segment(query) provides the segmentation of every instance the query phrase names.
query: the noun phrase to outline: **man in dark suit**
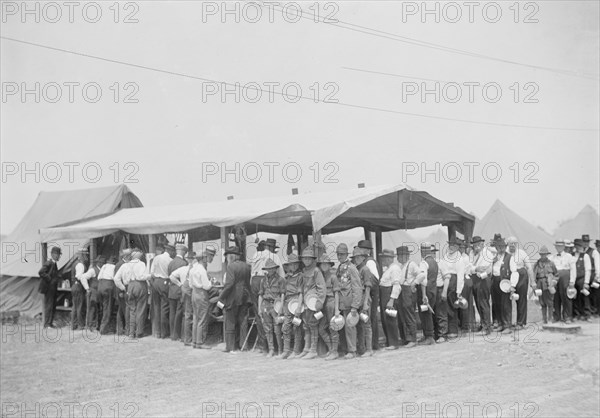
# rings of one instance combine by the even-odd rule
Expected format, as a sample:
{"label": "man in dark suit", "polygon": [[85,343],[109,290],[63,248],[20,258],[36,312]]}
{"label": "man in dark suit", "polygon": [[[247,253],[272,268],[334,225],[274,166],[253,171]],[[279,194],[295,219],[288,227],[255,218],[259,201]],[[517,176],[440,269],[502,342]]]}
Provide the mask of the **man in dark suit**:
{"label": "man in dark suit", "polygon": [[55,312],[56,296],[58,287],[59,277],[57,262],[58,262],[61,256],[62,252],[60,248],[55,246],[51,250],[51,258],[44,263],[38,274],[41,280],[38,291],[43,294],[44,294],[43,307],[44,328],[53,328],[53,319]]}
{"label": "man in dark suit", "polygon": [[236,335],[238,331],[240,343],[245,340],[247,332],[247,317],[250,286],[251,267],[247,263],[240,261],[241,252],[238,247],[229,247],[225,252],[228,262],[226,274],[226,282],[224,288],[219,297],[219,306],[224,308],[225,324],[225,334],[224,336],[226,345],[225,352],[236,352]]}

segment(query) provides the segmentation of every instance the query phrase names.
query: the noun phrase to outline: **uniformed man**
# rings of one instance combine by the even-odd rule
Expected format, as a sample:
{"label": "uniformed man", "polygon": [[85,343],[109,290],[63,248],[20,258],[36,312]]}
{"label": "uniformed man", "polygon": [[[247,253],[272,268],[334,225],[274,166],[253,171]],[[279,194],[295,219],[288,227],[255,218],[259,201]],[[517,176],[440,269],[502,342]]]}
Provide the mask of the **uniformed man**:
{"label": "uniformed man", "polygon": [[573,304],[573,318],[584,321],[589,321],[589,317],[591,313],[590,308],[588,295],[584,295],[584,291],[589,293],[590,285],[589,287],[592,267],[591,257],[583,250],[584,246],[582,239],[574,239],[575,252],[574,257],[576,272],[575,287],[577,291],[577,294]]}
{"label": "uniformed man", "polygon": [[82,248],[77,251],[77,260],[73,272],[73,284],[71,287],[71,292],[73,304],[71,315],[71,324],[73,330],[81,329],[85,329],[86,295],[89,290],[88,279],[91,275],[90,268],[88,262],[88,250]]}
{"label": "uniformed man", "polygon": [[[380,300],[380,310],[385,313],[386,309],[392,309],[398,311],[400,307],[397,302],[400,294],[400,278],[401,274],[400,267],[394,260],[396,255],[393,250],[385,249],[379,255],[383,271],[379,285]],[[391,316],[384,313],[382,324],[386,335],[387,345],[386,350],[394,350],[400,347],[398,320],[397,316]]]}
{"label": "uniformed man", "polygon": [[410,261],[410,251],[408,246],[401,246],[396,249],[396,254],[400,269],[400,287],[401,285],[399,306],[400,306],[399,314],[401,325],[401,336],[404,343],[403,348],[412,348],[416,346],[416,333],[417,329],[415,307],[421,303],[417,303],[417,287],[421,285],[426,278],[426,274],[417,263]]}
{"label": "uniformed man", "polygon": [[315,310],[311,309],[307,306],[303,314],[304,342],[304,349],[299,358],[312,359],[317,357],[318,335],[318,330],[319,320],[315,318],[315,313],[321,311],[326,298],[326,289],[324,279],[320,269],[317,268],[316,262],[317,258],[312,248],[305,248],[302,253],[301,260],[304,266],[302,273],[302,291],[305,304],[309,297],[316,297],[317,301]]}
{"label": "uniformed man", "polygon": [[[169,282],[168,298],[169,300],[169,324],[171,341],[180,341],[182,334],[183,307],[182,300],[182,290],[170,280]],[[185,260],[185,256],[188,251],[188,247],[185,245],[180,243],[175,246],[176,255],[170,263],[169,263],[167,272],[169,277],[173,272],[179,268],[187,265],[187,261]]]}
{"label": "uniformed man", "polygon": [[225,285],[219,297],[219,304],[224,308],[225,326],[225,340],[226,346],[224,352],[228,352],[234,353],[238,351],[236,344],[236,334],[238,334],[240,342],[244,341],[247,333],[247,320],[251,267],[246,263],[240,260],[241,252],[237,246],[231,246],[224,252],[228,260]]}
{"label": "uniformed man", "polygon": [[438,265],[442,272],[444,280],[448,280],[448,286],[444,288],[445,292],[442,293],[442,298],[447,301],[448,333],[446,338],[457,338],[459,330],[458,323],[458,309],[454,304],[462,294],[464,283],[464,278],[466,265],[463,257],[459,250],[460,242],[455,238],[448,240],[448,252],[440,261]]}
{"label": "uniformed man", "polygon": [[[157,332],[156,336],[159,338],[166,338],[170,336],[169,309],[169,300],[168,296],[169,282],[169,272],[168,274],[169,265],[173,259],[175,248],[167,244],[162,247],[164,251],[153,258],[150,270],[153,293],[152,299],[153,303],[153,329]],[[159,248],[157,245],[157,253]]]}
{"label": "uniformed man", "polygon": [[[351,261],[348,256],[348,248],[346,244],[342,243],[336,247],[336,252],[339,264],[336,274],[340,282],[340,310],[342,315],[347,318],[349,314],[358,315],[358,311],[363,307],[363,287],[359,273],[356,267]],[[347,320],[344,327],[344,337],[346,353],[344,359],[352,359],[356,357],[357,349],[357,332],[356,325],[349,324]]]}
{"label": "uniformed man", "polygon": [[[302,296],[303,279],[300,259],[293,253],[288,256],[288,261],[284,264],[285,274],[285,295],[283,308],[284,312],[284,322],[282,328],[284,348],[283,353],[280,358],[283,359],[294,359],[298,357],[302,351],[302,326],[293,324],[294,317],[300,318],[301,314]],[[294,299],[298,299],[298,308],[296,312],[289,311],[288,306],[289,302]],[[293,353],[291,346],[292,332],[294,339]]]}
{"label": "uniformed man", "polygon": [[114,281],[119,290],[127,293],[127,302],[129,309],[129,337],[132,339],[142,338],[144,335],[146,309],[148,294],[148,286],[147,281],[150,277],[149,271],[147,271],[145,263],[141,260],[143,253],[140,249],[134,248],[131,252],[131,260],[120,267],[115,276]]}
{"label": "uniformed man", "polygon": [[[460,309],[457,310],[458,315],[459,325],[462,331],[469,332],[475,330],[475,305],[473,295],[473,283],[469,274],[466,274],[464,278],[464,283],[461,295],[467,302],[468,306],[466,310]],[[461,255],[463,264],[466,268],[470,261],[469,255],[472,251],[468,243],[463,239],[457,238],[459,246],[459,251]]]}
{"label": "uniformed man", "polygon": [[330,328],[329,325],[332,318],[340,314],[339,305],[340,283],[335,271],[333,268],[334,264],[325,253],[319,259],[317,264],[323,275],[326,289],[326,296],[323,311],[324,316],[319,321],[319,334],[328,347],[328,354],[325,360],[334,360],[338,358],[339,335],[338,331]]}
{"label": "uniformed man", "polygon": [[54,246],[51,250],[49,259],[45,261],[38,273],[40,279],[40,283],[38,289],[39,293],[43,294],[43,328],[54,328],[53,321],[56,308],[56,296],[58,287],[58,283],[60,278],[58,265],[57,264],[61,257],[63,251],[58,247]]}
{"label": "uniformed man", "polygon": [[373,275],[370,289],[371,309],[369,316],[371,322],[372,338],[372,346],[374,350],[379,350],[379,322],[378,315],[383,319],[384,312],[378,313],[379,301],[379,281],[382,274],[382,270],[380,264],[373,258],[373,246],[370,240],[362,240],[358,242],[357,247],[366,250],[367,256],[366,265]]}
{"label": "uniformed man", "polygon": [[423,337],[416,342],[420,345],[431,345],[435,344],[434,333],[434,326],[435,316],[432,310],[436,303],[438,275],[440,275],[439,268],[434,256],[437,249],[434,244],[427,242],[422,242],[420,246],[422,260],[419,267],[421,272],[426,272],[426,277],[419,287],[417,287],[417,303],[427,307],[427,310],[420,309],[419,312],[423,333]]}
{"label": "uniformed man", "polygon": [[515,293],[520,296],[516,302],[517,312],[516,325],[515,329],[520,330],[527,324],[527,305],[529,285],[529,278],[533,276],[532,266],[533,264],[525,251],[518,247],[518,241],[516,237],[512,236],[506,239],[508,247],[508,252],[510,253],[516,264],[519,276],[518,281],[515,287]]}
{"label": "uniformed man", "polygon": [[102,265],[98,273],[98,303],[102,309],[102,314],[100,328],[100,334],[106,334],[109,332],[109,327],[113,305],[115,290],[114,278],[115,264],[116,256],[110,256],[107,263]]}
{"label": "uniformed man", "polygon": [[549,251],[546,246],[542,246],[539,251],[539,258],[534,266],[533,270],[534,280],[531,286],[534,291],[538,289],[542,291],[542,294],[538,297],[539,303],[541,307],[543,323],[547,325],[548,321],[553,319],[553,313],[554,296],[549,289],[553,286],[553,282],[558,276],[558,272],[556,267],[552,261],[548,259]]}
{"label": "uniformed man", "polygon": [[469,276],[473,286],[473,294],[474,300],[480,319],[480,327],[477,329],[482,331],[485,336],[491,333],[490,291],[491,283],[492,263],[494,256],[485,245],[485,240],[479,236],[476,236],[471,239],[472,249],[466,270],[466,274]]}
{"label": "uniformed man", "polygon": [[280,276],[278,272],[281,267],[271,259],[268,259],[262,269],[267,273],[262,278],[259,288],[258,307],[257,312],[262,318],[262,323],[268,346],[268,352],[267,357],[272,358],[275,354],[275,346],[273,336],[274,333],[277,344],[278,356],[283,354],[282,328],[282,324],[276,321],[280,314],[275,312],[274,307],[276,301],[279,300],[283,306],[285,295],[285,291],[286,283],[284,278]]}
{"label": "uniformed man", "polygon": [[507,245],[504,239],[500,234],[496,234],[494,241],[494,246],[497,252],[492,262],[492,307],[497,312],[496,316],[498,323],[494,330],[500,332],[510,332],[512,325],[512,302],[510,298],[510,294],[502,291],[499,284],[503,280],[510,280],[511,284],[511,292],[514,291],[519,279],[519,275],[517,266],[511,254],[506,251]]}
{"label": "uniformed man", "polygon": [[572,323],[572,302],[567,296],[567,288],[574,288],[576,277],[576,264],[572,255],[565,251],[566,247],[564,240],[557,240],[555,243],[556,254],[549,258],[556,266],[558,273],[558,281],[556,285],[556,292],[554,295],[554,315],[553,322],[560,321],[564,321],[567,323]]}
{"label": "uniformed man", "polygon": [[371,314],[371,306],[372,302],[371,295],[371,289],[376,283],[376,278],[366,264],[369,257],[369,252],[361,248],[355,247],[352,256],[352,261],[358,270],[362,289],[362,296],[361,305],[359,313],[369,316],[366,322],[361,319],[357,325],[357,351],[362,355],[369,357],[373,356],[373,348]]}
{"label": "uniformed man", "polygon": [[[116,325],[117,335],[128,335],[129,325],[129,308],[127,304],[127,296],[126,291],[122,291],[115,283],[115,299],[117,303],[117,312]],[[120,258],[115,267],[115,277],[122,266],[123,266],[131,260],[131,248],[125,248],[120,253]]]}

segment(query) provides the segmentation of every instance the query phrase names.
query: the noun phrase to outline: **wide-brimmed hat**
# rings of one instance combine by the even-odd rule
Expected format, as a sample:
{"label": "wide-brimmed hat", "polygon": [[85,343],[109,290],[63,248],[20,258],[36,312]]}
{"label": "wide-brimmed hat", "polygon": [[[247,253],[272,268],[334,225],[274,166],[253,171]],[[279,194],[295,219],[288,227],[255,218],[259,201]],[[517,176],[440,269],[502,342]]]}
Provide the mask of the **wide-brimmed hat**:
{"label": "wide-brimmed hat", "polygon": [[577,290],[573,287],[569,287],[568,289],[567,287],[567,297],[570,299],[575,299],[575,298],[577,294]]}
{"label": "wide-brimmed hat", "polygon": [[336,249],[336,253],[339,254],[349,254],[348,246],[344,243],[340,243],[337,247]]}
{"label": "wide-brimmed hat", "polygon": [[372,244],[370,240],[360,240],[356,246],[356,247],[365,249],[369,249],[372,250],[373,248]]}
{"label": "wide-brimmed hat", "polygon": [[359,248],[358,246],[356,247],[354,247],[353,252],[351,258],[357,257],[358,256],[362,256],[367,257],[368,255],[368,250],[363,248]]}
{"label": "wide-brimmed hat", "polygon": [[380,254],[379,252],[379,257],[388,257],[395,258],[396,255],[393,250],[389,249],[383,249],[383,250]]}
{"label": "wide-brimmed hat", "polygon": [[494,247],[501,246],[507,246],[506,242],[504,238],[500,237],[500,238],[494,240],[492,244]]}
{"label": "wide-brimmed hat", "polygon": [[224,255],[233,254],[237,255],[241,255],[240,249],[236,246],[231,246],[227,248],[227,249],[224,253]]}
{"label": "wide-brimmed hat", "polygon": [[282,264],[284,265],[288,265],[294,263],[300,263],[300,261],[298,255],[294,253],[288,255],[288,259],[287,261]]}
{"label": "wide-brimmed hat", "polygon": [[301,258],[314,258],[316,259],[317,257],[314,252],[312,248],[308,247],[309,248],[305,248],[302,252]]}
{"label": "wide-brimmed hat", "polygon": [[511,236],[506,239],[507,244],[516,243],[518,242],[518,240],[515,236]]}
{"label": "wide-brimmed hat", "polygon": [[438,251],[438,250],[435,245],[435,244],[428,242],[422,242],[420,246],[421,253],[422,252],[428,252],[426,251],[434,252]]}
{"label": "wide-brimmed hat", "polygon": [[276,248],[280,248],[278,245],[276,240],[272,238],[267,238],[265,242],[265,246],[270,246]]}
{"label": "wide-brimmed hat", "polygon": [[574,240],[574,246],[578,246],[583,247],[584,243],[585,242],[581,239],[578,238]]}
{"label": "wide-brimmed hat", "polygon": [[485,241],[482,237],[478,236],[474,236],[471,240],[471,244],[475,244],[481,242],[485,242]]}
{"label": "wide-brimmed hat", "polygon": [[62,252],[61,248],[57,246],[53,246],[51,249],[51,254],[54,253],[62,254]]}
{"label": "wide-brimmed hat", "polygon": [[335,263],[325,254],[323,254],[318,260],[318,264],[330,264],[332,267]]}
{"label": "wide-brimmed hat", "polygon": [[122,250],[121,251],[121,256],[123,257],[128,256],[132,254],[132,249],[130,248],[126,248]]}
{"label": "wide-brimmed hat", "polygon": [[545,245],[544,245],[540,248],[539,253],[541,255],[546,255],[551,253]]}
{"label": "wide-brimmed hat", "polygon": [[564,240],[564,244],[565,246],[570,248],[574,247],[574,245],[573,241],[569,240]]}
{"label": "wide-brimmed hat", "polygon": [[142,250],[138,248],[135,248],[131,250],[131,254],[133,258],[137,258],[139,259],[143,256],[143,252]]}
{"label": "wide-brimmed hat", "polygon": [[511,284],[510,280],[506,279],[504,279],[500,281],[499,286],[502,292],[507,293],[509,293],[510,292]]}
{"label": "wide-brimmed hat", "polygon": [[[300,305],[300,302],[298,298],[292,298],[288,303],[288,309],[290,313],[295,314],[296,310],[297,310],[299,305]],[[303,312],[304,312],[306,307],[303,303],[300,307],[300,311]]]}
{"label": "wide-brimmed hat", "polygon": [[600,251],[599,246],[600,248],[600,239],[596,239],[595,242],[596,249],[599,249]]}
{"label": "wide-brimmed hat", "polygon": [[408,247],[409,246],[400,246],[396,248],[396,254],[399,255],[410,255],[410,251]]}
{"label": "wide-brimmed hat", "polygon": [[588,234],[583,234],[581,238],[583,242],[590,242],[590,238]]}
{"label": "wide-brimmed hat", "polygon": [[554,244],[556,246],[564,246],[565,244],[565,240],[563,239],[557,239]]}
{"label": "wide-brimmed hat", "polygon": [[217,249],[213,247],[208,247],[203,251],[208,255],[212,255],[212,256],[216,255]]}
{"label": "wide-brimmed hat", "polygon": [[176,243],[175,249],[178,251],[187,252],[188,250],[188,248],[185,244],[179,243],[177,245]]}
{"label": "wide-brimmed hat", "polygon": [[279,266],[275,261],[271,259],[267,259],[267,260],[262,270],[266,270],[277,269]]}
{"label": "wide-brimmed hat", "polygon": [[308,308],[313,311],[317,311],[317,305],[319,301],[317,296],[314,294],[308,294],[306,298],[305,303]]}

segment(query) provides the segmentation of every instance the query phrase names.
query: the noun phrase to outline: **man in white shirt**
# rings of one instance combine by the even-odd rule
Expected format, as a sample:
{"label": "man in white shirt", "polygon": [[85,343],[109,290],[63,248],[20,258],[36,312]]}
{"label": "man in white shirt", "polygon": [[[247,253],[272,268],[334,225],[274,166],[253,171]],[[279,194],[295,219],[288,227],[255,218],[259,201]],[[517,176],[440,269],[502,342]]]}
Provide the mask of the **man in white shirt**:
{"label": "man in white shirt", "polygon": [[584,291],[589,293],[590,285],[589,287],[592,268],[592,262],[590,257],[583,249],[584,244],[582,239],[575,239],[574,242],[575,249],[574,258],[576,269],[576,276],[575,287],[577,290],[577,295],[573,305],[573,315],[574,319],[578,319],[584,321],[589,321],[589,317],[591,313],[588,295],[584,295]]}
{"label": "man in white shirt", "polygon": [[170,336],[169,317],[169,311],[170,309],[168,296],[169,282],[168,268],[173,258],[175,250],[173,246],[167,244],[163,246],[164,251],[152,259],[152,264],[150,268],[151,280],[152,288],[154,293],[153,298],[153,321],[157,322],[152,326],[157,332],[158,338],[167,338]]}
{"label": "man in white shirt", "polygon": [[398,322],[396,317],[385,314],[386,309],[399,309],[397,302],[400,292],[400,277],[401,273],[400,266],[394,262],[395,254],[393,250],[385,249],[379,254],[379,258],[382,264],[383,273],[381,278],[379,287],[380,297],[380,310],[384,312],[382,325],[387,339],[387,345],[386,349],[390,350],[394,350],[400,347]]}
{"label": "man in white shirt", "polygon": [[397,248],[397,258],[400,271],[400,284],[401,288],[400,293],[400,321],[402,325],[400,332],[400,336],[405,343],[404,348],[412,348],[416,346],[416,316],[415,312],[416,300],[416,288],[424,283],[426,279],[426,271],[423,271],[418,264],[409,260],[410,256],[410,251],[408,246],[401,246]]}
{"label": "man in white shirt", "polygon": [[465,269],[465,260],[459,250],[460,243],[455,237],[448,241],[449,246],[448,253],[442,258],[438,264],[445,282],[444,285],[444,291],[442,294],[442,298],[447,300],[448,304],[447,308],[448,326],[448,331],[447,338],[458,338],[458,314],[457,309],[454,305],[458,298],[462,293],[464,285]]}
{"label": "man in white shirt", "polygon": [[485,240],[479,236],[472,237],[472,251],[469,257],[469,263],[466,269],[466,273],[472,280],[474,301],[478,311],[481,323],[480,328],[485,335],[488,335],[491,331],[490,304],[490,290],[493,255],[485,245]]}
{"label": "man in white shirt", "polygon": [[86,295],[89,290],[88,278],[95,272],[89,267],[88,254],[87,249],[82,248],[77,251],[77,261],[74,268],[73,276],[74,282],[71,287],[71,292],[73,304],[71,315],[71,325],[73,330],[81,329],[85,329],[85,314],[86,310],[85,303]]}
{"label": "man in white shirt", "polygon": [[530,279],[533,275],[533,264],[528,255],[519,245],[517,238],[513,236],[506,239],[508,247],[508,252],[510,253],[516,264],[519,275],[518,281],[515,287],[515,293],[519,295],[519,298],[516,302],[517,312],[516,325],[515,329],[520,330],[527,324],[527,304]]}
{"label": "man in white shirt", "polygon": [[147,271],[145,263],[140,260],[143,255],[141,249],[134,248],[131,254],[132,259],[121,267],[117,272],[114,279],[116,286],[122,291],[127,291],[127,301],[130,313],[129,328],[129,338],[134,339],[143,337],[145,325],[145,311],[148,295],[148,288],[147,281],[150,277],[150,273]]}
{"label": "man in white shirt", "polygon": [[567,288],[574,288],[576,279],[576,265],[573,256],[565,251],[565,240],[559,240],[555,242],[556,254],[550,257],[551,261],[555,264],[558,272],[558,282],[556,285],[556,292],[554,296],[554,322],[559,321],[564,321],[567,323],[572,323],[572,301],[567,296]]}
{"label": "man in white shirt", "polygon": [[109,326],[113,303],[115,288],[114,279],[115,261],[115,257],[111,256],[106,264],[102,265],[98,274],[98,303],[102,308],[102,315],[100,327],[100,334],[107,334],[109,330]]}
{"label": "man in white shirt", "polygon": [[596,248],[590,247],[590,239],[589,235],[585,234],[581,236],[584,246],[583,250],[590,256],[592,267],[590,281],[590,293],[589,298],[591,315],[597,316],[600,311],[600,288],[595,287],[600,285],[600,239],[595,241]]}
{"label": "man in white shirt", "polygon": [[501,236],[501,234],[495,234],[493,245],[496,249],[496,253],[492,263],[492,315],[494,323],[494,331],[501,332],[511,332],[512,322],[512,302],[510,298],[510,293],[503,292],[500,287],[500,283],[504,280],[509,280],[512,292],[519,281],[519,277],[517,265],[510,253],[506,251],[507,247],[506,241]]}
{"label": "man in white shirt", "polygon": [[417,342],[420,345],[431,345],[435,344],[435,325],[436,320],[434,312],[432,312],[433,307],[436,306],[438,278],[443,284],[435,256],[437,249],[434,244],[427,242],[422,242],[420,247],[422,260],[420,264],[421,271],[426,272],[426,279],[422,282],[421,286],[417,288],[417,305],[423,305],[427,306],[427,310],[420,309],[420,316],[423,333],[423,337]]}

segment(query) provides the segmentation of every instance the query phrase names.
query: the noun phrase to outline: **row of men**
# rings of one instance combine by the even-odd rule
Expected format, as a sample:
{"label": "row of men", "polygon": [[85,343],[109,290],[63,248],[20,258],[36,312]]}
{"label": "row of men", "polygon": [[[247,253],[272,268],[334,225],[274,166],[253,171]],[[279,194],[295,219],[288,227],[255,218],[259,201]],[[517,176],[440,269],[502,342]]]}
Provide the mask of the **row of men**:
{"label": "row of men", "polygon": [[[368,321],[347,320],[343,337],[349,358],[356,355],[356,350],[370,354],[379,340],[371,335],[378,328],[376,311],[379,305],[388,348],[414,347],[416,342],[416,325],[415,306],[428,307],[420,313],[423,332],[422,344],[441,342],[458,335],[460,325],[465,329],[473,329],[474,313],[458,309],[460,299],[475,302],[481,321],[478,329],[490,333],[490,293],[492,300],[491,318],[496,331],[510,330],[512,313],[511,293],[524,294],[517,301],[517,327],[526,325],[528,287],[542,289],[540,301],[543,307],[553,286],[558,288],[558,296],[554,297],[554,320],[563,319],[570,322],[571,310],[565,289],[578,286],[583,313],[597,305],[591,292],[592,304],[586,303],[590,282],[598,282],[598,276],[593,268],[598,252],[589,247],[589,238],[585,236],[575,241],[578,258],[564,252],[564,243],[556,242],[557,254],[549,259],[543,247],[541,259],[531,268],[526,254],[518,248],[516,238],[505,240],[497,233],[491,247],[484,246],[484,240],[475,236],[471,242],[472,250],[469,254],[462,252],[460,240],[449,241],[449,254],[437,262],[435,255],[436,247],[426,243],[421,244],[422,262],[411,262],[408,247],[399,247],[396,252],[385,250],[380,254],[381,268],[371,255],[371,243],[366,240],[360,241],[350,258],[346,244],[337,247],[338,269],[332,270],[333,263],[326,258],[317,260],[313,253],[305,251],[300,260],[293,253],[286,263],[280,263],[275,241],[268,239],[252,266],[240,261],[239,249],[231,248],[226,252],[229,263],[226,276],[226,285],[220,297],[225,313],[225,331],[226,351],[235,351],[247,334],[248,301],[258,314],[259,348],[265,343],[269,354],[274,355],[276,349],[283,358],[314,356],[319,335],[329,347],[329,358],[337,358],[339,338],[330,321],[339,315],[355,317],[361,312]],[[127,290],[130,315],[130,336],[139,337],[143,329],[146,290],[136,283],[150,280],[152,289],[159,289],[161,285],[187,289],[180,300],[186,312],[192,312],[183,323],[184,343],[201,349],[205,342],[209,292],[211,284],[206,273],[206,265],[214,255],[214,250],[197,257],[183,246],[177,246],[176,257],[172,259],[169,251],[154,258],[150,272],[140,265],[141,251],[125,254],[115,271],[114,281],[121,294]],[[301,302],[311,297],[318,299],[313,309],[289,313],[288,302],[296,298]],[[161,320],[163,339],[168,325],[164,308],[153,318]],[[283,303],[284,317],[274,311],[273,303],[279,298]],[[502,280],[511,281],[511,292],[505,293],[499,288]],[[195,264],[201,265],[195,281],[189,276]],[[76,267],[76,274],[85,282],[84,267]],[[120,267],[126,263],[129,267],[119,276]],[[318,310],[325,314],[319,319],[314,317]],[[397,311],[397,317],[386,314],[389,310]],[[103,277],[101,265],[97,277]],[[171,265],[174,259],[180,266]],[[122,294],[118,301],[126,301]],[[186,258],[190,265],[185,268]]]}

